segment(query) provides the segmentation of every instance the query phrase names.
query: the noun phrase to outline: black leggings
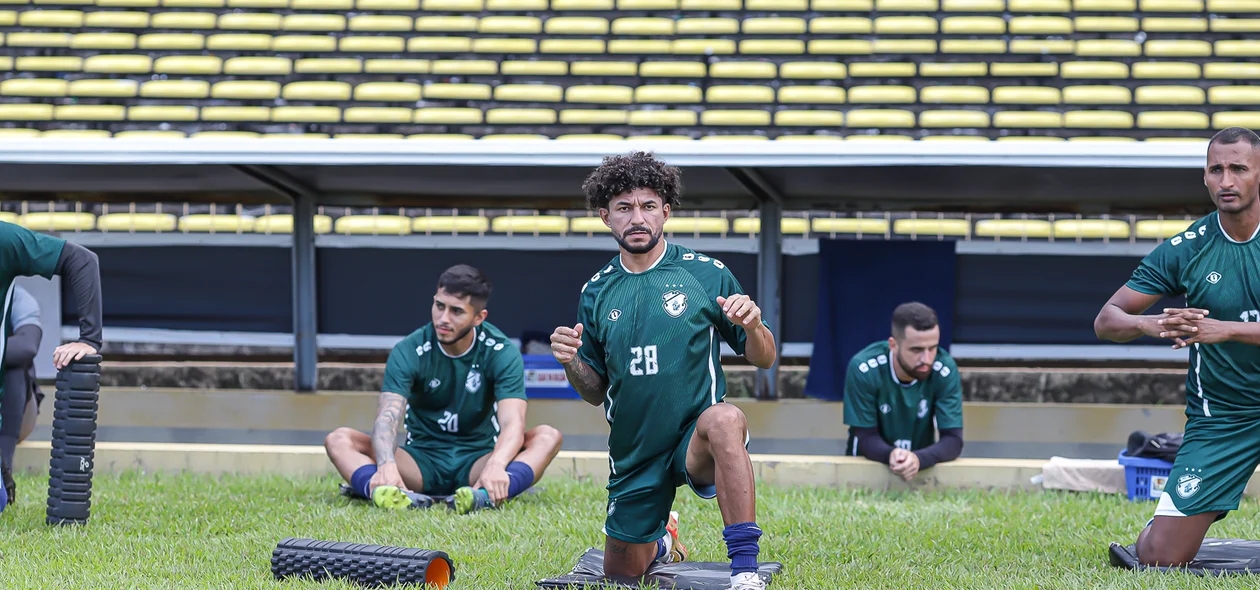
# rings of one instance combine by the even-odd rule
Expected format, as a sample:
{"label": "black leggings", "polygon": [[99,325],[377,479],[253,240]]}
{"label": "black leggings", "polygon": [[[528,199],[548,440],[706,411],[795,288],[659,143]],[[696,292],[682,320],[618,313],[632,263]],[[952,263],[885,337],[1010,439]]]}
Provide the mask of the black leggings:
{"label": "black leggings", "polygon": [[3,400],[0,400],[0,459],[5,467],[11,467],[16,447],[20,434],[27,402],[27,397],[30,386],[28,382],[25,367],[6,367],[4,379]]}

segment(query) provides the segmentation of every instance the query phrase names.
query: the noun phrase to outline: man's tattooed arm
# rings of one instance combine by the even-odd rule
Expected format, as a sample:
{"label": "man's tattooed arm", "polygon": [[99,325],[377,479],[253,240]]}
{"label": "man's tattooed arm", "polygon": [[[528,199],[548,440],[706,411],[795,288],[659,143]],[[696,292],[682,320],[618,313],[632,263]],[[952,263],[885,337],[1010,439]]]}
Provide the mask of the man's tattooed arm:
{"label": "man's tattooed arm", "polygon": [[581,398],[591,405],[599,406],[603,403],[609,384],[584,362],[575,357],[572,362],[564,366],[569,382],[579,394]]}
{"label": "man's tattooed arm", "polygon": [[372,443],[378,465],[394,462],[397,448],[397,432],[399,423],[406,406],[406,401],[404,397],[396,393],[382,392],[378,400],[378,411],[373,430]]}

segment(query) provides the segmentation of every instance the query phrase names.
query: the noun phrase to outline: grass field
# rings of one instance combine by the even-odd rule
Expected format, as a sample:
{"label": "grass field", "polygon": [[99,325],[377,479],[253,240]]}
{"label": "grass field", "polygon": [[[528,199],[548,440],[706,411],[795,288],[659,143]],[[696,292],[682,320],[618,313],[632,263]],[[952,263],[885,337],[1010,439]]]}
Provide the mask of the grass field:
{"label": "grass field", "polygon": [[[4,588],[351,588],[349,584],[272,580],[269,557],[278,540],[290,536],[447,550],[456,563],[456,589],[532,588],[533,580],[567,571],[585,548],[602,545],[603,488],[595,483],[553,478],[544,481],[545,492],[522,499],[505,510],[459,517],[442,510],[395,513],[337,497],[335,478],[311,479],[146,475],[132,473],[95,479],[92,522],[84,528],[51,528],[44,524],[45,479],[31,474],[19,478],[20,503],[0,515],[0,586]],[[761,544],[763,559],[782,561],[786,569],[771,587],[785,589],[882,588],[902,590],[921,588],[1257,588],[1257,578],[1201,579],[1182,574],[1137,574],[1114,569],[1105,564],[1108,541],[1129,541],[1149,516],[1153,504],[1129,504],[1123,497],[1059,494],[1007,494],[974,492],[885,494],[853,491],[761,487],[758,520],[766,532]],[[681,492],[676,506],[682,516],[683,538],[696,560],[725,561],[717,505]],[[1251,502],[1211,531],[1216,536],[1260,538],[1257,504]]]}

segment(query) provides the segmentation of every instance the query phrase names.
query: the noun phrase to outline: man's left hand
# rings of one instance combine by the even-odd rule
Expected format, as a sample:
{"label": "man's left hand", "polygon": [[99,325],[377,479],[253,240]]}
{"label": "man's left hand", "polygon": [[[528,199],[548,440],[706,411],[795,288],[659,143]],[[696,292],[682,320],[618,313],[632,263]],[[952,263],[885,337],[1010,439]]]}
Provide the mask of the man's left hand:
{"label": "man's left hand", "polygon": [[483,470],[478,480],[472,485],[473,489],[486,489],[491,500],[497,505],[507,499],[510,483],[510,479],[504,468],[495,466],[487,465]]}
{"label": "man's left hand", "polygon": [[93,347],[87,344],[80,342],[71,342],[57,347],[54,351],[54,365],[57,369],[61,369],[73,362],[82,359],[84,356],[97,354],[97,350]]}
{"label": "man's left hand", "polygon": [[722,308],[724,313],[731,322],[749,328],[754,328],[761,322],[761,310],[750,297],[744,294],[737,294],[729,298],[717,297],[716,301]]}
{"label": "man's left hand", "polygon": [[1165,310],[1169,317],[1160,323],[1170,331],[1169,336],[1174,342],[1173,349],[1180,349],[1193,344],[1215,344],[1228,341],[1233,337],[1232,328],[1233,323],[1210,318],[1208,310],[1190,309],[1172,309]]}
{"label": "man's left hand", "polygon": [[905,452],[901,461],[890,465],[891,470],[906,481],[910,481],[915,477],[919,470],[920,463],[917,454],[910,452]]}

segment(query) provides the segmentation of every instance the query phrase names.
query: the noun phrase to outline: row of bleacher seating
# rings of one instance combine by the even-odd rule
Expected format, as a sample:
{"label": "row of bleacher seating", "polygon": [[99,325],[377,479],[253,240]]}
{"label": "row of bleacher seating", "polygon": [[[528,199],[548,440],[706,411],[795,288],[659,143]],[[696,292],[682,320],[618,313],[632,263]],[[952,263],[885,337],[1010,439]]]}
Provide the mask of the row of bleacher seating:
{"label": "row of bleacher seating", "polygon": [[778,136],[734,134],[712,134],[696,136],[690,134],[624,136],[611,133],[562,134],[552,138],[546,135],[526,133],[490,133],[478,136],[464,133],[419,133],[407,135],[399,133],[336,133],[231,131],[221,130],[188,132],[169,129],[137,129],[114,131],[104,129],[64,128],[59,126],[51,129],[23,128],[0,128],[0,138],[99,139],[107,138],[126,139],[240,139],[251,138],[274,139],[396,139],[449,141],[454,140],[514,141],[531,140],[587,141],[592,140],[624,140],[631,142],[689,141],[693,140],[710,141],[860,141],[949,141],[1050,142],[1075,141],[1134,142],[1138,141],[1161,142],[1187,142],[1206,143],[1207,137],[1179,136],[1155,136],[1140,138],[1127,136],[1095,135],[1065,137],[1060,135],[1016,135],[991,138],[985,135],[926,135],[919,137],[895,133],[839,135],[835,134],[787,134]]}
{"label": "row of bleacher seating", "polygon": [[426,11],[458,13],[572,11],[594,12],[615,11],[754,11],[779,13],[790,12],[980,12],[1166,12],[1189,13],[1208,11],[1214,13],[1247,13],[1260,12],[1254,0],[0,0],[3,5],[93,5],[105,7],[172,8],[254,8],[303,10]]}
{"label": "row of bleacher seating", "polygon": [[[933,218],[879,216],[875,217],[784,217],[780,228],[786,235],[839,234],[1040,239],[1163,239],[1184,231],[1191,219],[1151,219],[1133,220],[1098,218],[1039,219],[1035,218],[1001,219]],[[527,234],[532,235],[599,234],[609,231],[598,217],[551,215],[500,215],[493,218],[479,215],[421,216],[351,214],[335,218],[320,213],[315,220],[315,233],[359,235],[458,234]],[[197,232],[291,234],[294,220],[290,214],[263,215],[134,213],[42,212],[28,213],[0,212],[0,221],[18,224],[41,231],[80,232]],[[761,220],[755,217],[729,218],[682,214],[670,218],[664,229],[670,235],[749,235],[759,233]]]}

